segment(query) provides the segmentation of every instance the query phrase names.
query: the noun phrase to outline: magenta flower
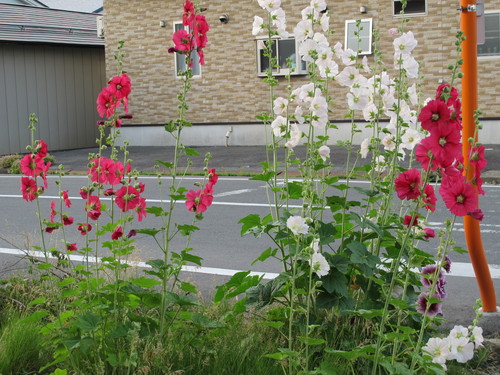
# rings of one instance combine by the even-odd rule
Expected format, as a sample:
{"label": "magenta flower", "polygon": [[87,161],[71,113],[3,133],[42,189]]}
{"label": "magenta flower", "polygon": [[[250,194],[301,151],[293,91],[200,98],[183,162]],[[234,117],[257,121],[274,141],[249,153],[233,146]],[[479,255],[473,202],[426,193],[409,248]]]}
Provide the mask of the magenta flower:
{"label": "magenta flower", "polygon": [[450,110],[447,105],[443,101],[439,100],[430,100],[422,109],[418,117],[422,128],[431,132],[438,127],[444,127],[450,119]]}
{"label": "magenta flower", "polygon": [[395,184],[396,192],[398,196],[402,200],[406,198],[408,200],[415,199],[420,196],[420,190],[421,178],[420,171],[416,169],[409,169],[398,176],[395,180]]}
{"label": "magenta flower", "polygon": [[30,202],[37,198],[38,194],[38,188],[35,180],[29,177],[22,177],[21,180],[21,190],[23,197],[25,200]]}
{"label": "magenta flower", "polygon": [[139,193],[134,187],[130,186],[123,186],[115,192],[116,197],[115,201],[117,205],[123,212],[134,209],[141,203],[140,198],[141,198]]}
{"label": "magenta flower", "polygon": [[439,191],[447,208],[449,209],[451,213],[457,216],[464,216],[476,209],[478,204],[478,196],[473,186],[465,182],[464,179],[454,179],[454,183],[442,184]]}

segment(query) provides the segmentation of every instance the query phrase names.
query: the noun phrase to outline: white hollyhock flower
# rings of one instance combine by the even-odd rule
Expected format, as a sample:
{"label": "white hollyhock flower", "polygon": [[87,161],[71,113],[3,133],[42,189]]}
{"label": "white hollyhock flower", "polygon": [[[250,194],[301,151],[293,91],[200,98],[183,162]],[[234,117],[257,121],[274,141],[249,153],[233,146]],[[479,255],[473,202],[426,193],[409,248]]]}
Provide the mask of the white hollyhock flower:
{"label": "white hollyhock flower", "polygon": [[299,124],[303,124],[305,120],[303,116],[303,110],[301,106],[299,105],[298,105],[295,110],[294,115],[295,113],[295,119]]}
{"label": "white hollyhock flower", "polygon": [[320,89],[316,90],[315,95],[312,99],[311,103],[310,104],[310,110],[313,112],[320,112],[327,111],[328,104],[324,96],[321,95],[321,91],[319,90]]}
{"label": "white hollyhock flower", "polygon": [[410,30],[409,32],[405,33],[404,33],[399,37],[394,40],[393,44],[395,51],[395,55],[399,57],[399,55],[407,55],[411,53],[417,45],[418,43],[413,34]]}
{"label": "white hollyhock flower", "polygon": [[271,12],[271,16],[272,24],[277,27],[279,28],[282,25],[286,24],[286,15],[283,9],[281,8],[277,8]]}
{"label": "white hollyhock flower", "polygon": [[347,94],[348,101],[348,105],[351,110],[363,110],[368,105],[369,101],[369,90],[365,87],[359,87],[353,86],[355,87],[351,87],[351,92]]}
{"label": "white hollyhock flower", "polygon": [[314,272],[320,277],[322,277],[328,275],[330,269],[330,265],[326,259],[322,254],[318,252],[314,252],[311,257],[310,264],[311,267],[313,271]]}
{"label": "white hollyhock flower", "polygon": [[432,362],[442,365],[445,370],[446,368],[445,363],[450,355],[449,344],[448,339],[436,338],[430,338],[427,343],[423,348],[422,346],[422,351],[428,354],[432,357]]}
{"label": "white hollyhock flower", "polygon": [[312,113],[313,117],[311,121],[311,125],[314,127],[318,129],[325,129],[328,122],[328,115],[326,109],[325,111],[315,112]]}
{"label": "white hollyhock flower", "polygon": [[418,103],[418,97],[415,83],[413,83],[413,85],[408,88],[408,92],[411,104],[413,105],[417,105]]}
{"label": "white hollyhock flower", "polygon": [[469,333],[468,329],[466,327],[459,325],[458,326],[454,326],[454,327],[450,332],[448,337],[451,339],[454,338],[458,338],[467,337]]}
{"label": "white hollyhock flower", "polygon": [[343,64],[347,66],[352,65],[353,65],[356,63],[357,55],[355,51],[349,48],[346,48],[342,53],[340,57],[341,57]]}
{"label": "white hollyhock flower", "polygon": [[339,84],[343,86],[351,86],[355,83],[356,83],[360,76],[359,70],[354,67],[350,66],[344,68],[338,75],[336,79]]}
{"label": "white hollyhock flower", "polygon": [[394,137],[392,134],[388,134],[382,139],[382,143],[384,147],[385,150],[393,151],[396,147],[396,143],[395,142]]}
{"label": "white hollyhock flower", "polygon": [[285,112],[287,108],[288,104],[288,100],[282,97],[279,97],[275,99],[274,104],[274,110],[275,114],[279,115]]}
{"label": "white hollyhock flower", "polygon": [[368,137],[361,142],[360,148],[360,152],[361,158],[366,158],[368,154],[370,145],[370,140]]}
{"label": "white hollyhock flower", "polygon": [[301,12],[301,16],[302,20],[309,20],[309,23],[312,18],[313,18],[314,14],[314,11],[312,7],[310,6],[306,6]]}
{"label": "white hollyhock flower", "polygon": [[329,30],[329,26],[330,18],[327,11],[326,13],[323,13],[320,19],[320,25],[323,32],[327,32]]}
{"label": "white hollyhock flower", "polygon": [[277,31],[279,37],[283,39],[285,39],[289,38],[290,34],[286,31],[286,25],[284,24],[282,24],[278,26]]}
{"label": "white hollyhock flower", "polygon": [[477,327],[477,326],[473,328],[471,335],[471,339],[474,343],[476,348],[478,348],[483,346],[482,344],[484,340],[482,333],[483,333],[483,329],[481,327]]}
{"label": "white hollyhock flower", "polygon": [[375,171],[380,173],[385,171],[386,167],[386,161],[384,156],[380,155],[375,158],[375,165],[374,169]]}
{"label": "white hollyhock flower", "polygon": [[335,54],[338,58],[342,58],[341,57],[343,53],[343,47],[341,43],[339,42],[338,42],[334,45],[333,50]]}
{"label": "white hollyhock flower", "polygon": [[301,101],[311,101],[314,96],[314,85],[313,83],[309,83],[300,87],[297,91],[297,98]]}
{"label": "white hollyhock flower", "polygon": [[367,56],[363,56],[362,63],[362,67],[364,72],[366,73],[370,73],[371,71],[371,70],[368,64]]}
{"label": "white hollyhock flower", "polygon": [[271,127],[275,136],[277,137],[281,137],[285,135],[287,124],[287,120],[285,117],[281,116],[277,116],[275,120],[271,123]]}
{"label": "white hollyhock flower", "polygon": [[457,337],[455,338],[449,338],[450,354],[449,358],[457,360],[460,363],[464,363],[468,361],[473,358],[474,354],[474,343],[469,341],[468,337]]}
{"label": "white hollyhock flower", "polygon": [[264,31],[265,28],[263,19],[262,18],[258,16],[254,16],[254,19],[252,27],[252,35],[254,35],[255,36]]}
{"label": "white hollyhock flower", "polygon": [[281,0],[258,0],[258,2],[261,7],[269,12],[271,12],[281,7]]}
{"label": "white hollyhock flower", "polygon": [[290,137],[287,141],[284,146],[290,149],[292,149],[298,145],[302,136],[302,133],[299,128],[298,125],[294,123],[294,124],[291,125],[290,136]]}
{"label": "white hollyhock flower", "polygon": [[323,48],[327,48],[329,47],[329,43],[327,39],[324,34],[320,33],[315,33],[313,37],[313,40],[317,43],[318,47]]}
{"label": "white hollyhock flower", "polygon": [[318,48],[317,53],[318,51],[318,57],[316,61],[316,65],[320,68],[326,68],[331,60],[332,62],[333,60],[334,54],[330,48]]}
{"label": "white hollyhock flower", "polygon": [[418,63],[414,57],[410,55],[403,55],[399,58],[395,59],[395,65],[394,65],[396,69],[400,69],[401,68],[405,70],[408,78],[418,78],[418,70],[419,66]]}
{"label": "white hollyhock flower", "polygon": [[337,63],[333,60],[330,60],[326,66],[326,67],[319,66],[320,76],[323,78],[333,78],[337,76],[338,74],[338,67]]}
{"label": "white hollyhock flower", "polygon": [[324,145],[318,149],[318,152],[323,161],[326,161],[327,158],[330,158],[330,149],[328,146]]}
{"label": "white hollyhock flower", "polygon": [[287,219],[287,223],[286,224],[288,228],[292,233],[296,235],[301,234],[307,234],[310,227],[306,224],[306,220],[300,216],[292,216]]}
{"label": "white hollyhock flower", "polygon": [[363,112],[364,120],[368,122],[376,118],[378,112],[378,108],[376,106],[373,102],[369,102],[367,106],[363,109]]}
{"label": "white hollyhock flower", "polygon": [[294,34],[295,38],[297,41],[299,43],[309,38],[311,38],[314,34],[312,27],[312,24],[310,20],[301,20],[294,29]]}
{"label": "white hollyhock flower", "polygon": [[314,11],[319,13],[325,10],[327,6],[325,0],[312,0],[310,4],[311,7]]}
{"label": "white hollyhock flower", "polygon": [[302,58],[303,61],[311,62],[315,62],[313,57],[316,53],[317,55],[318,44],[312,39],[307,39],[303,41],[302,41],[299,46],[299,53]]}
{"label": "white hollyhock flower", "polygon": [[402,146],[408,150],[413,150],[415,146],[419,143],[422,138],[422,137],[421,133],[414,129],[409,128],[405,130],[405,131],[401,138],[402,142]]}

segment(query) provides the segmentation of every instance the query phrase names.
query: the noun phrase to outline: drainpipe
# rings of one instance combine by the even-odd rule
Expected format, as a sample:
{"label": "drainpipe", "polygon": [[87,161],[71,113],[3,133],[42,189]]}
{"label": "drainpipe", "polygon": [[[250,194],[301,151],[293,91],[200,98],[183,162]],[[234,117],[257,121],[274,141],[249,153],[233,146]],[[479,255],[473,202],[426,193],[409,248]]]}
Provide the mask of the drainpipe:
{"label": "drainpipe", "polygon": [[[462,70],[464,76],[462,79],[462,121],[463,125],[462,136],[464,165],[469,165],[467,179],[470,181],[474,176],[474,167],[469,164],[469,155],[471,146],[468,140],[474,137],[476,126],[474,120],[474,112],[477,108],[477,35],[476,0],[460,0],[460,26],[465,35],[466,39],[462,44],[462,57],[463,61]],[[471,260],[478,284],[484,312],[497,312],[495,292],[487,260],[484,252],[480,229],[479,221],[466,214],[464,218],[464,227],[465,237]]]}
{"label": "drainpipe", "polygon": [[227,131],[225,135],[225,147],[228,147],[229,139],[231,134],[233,130],[233,128],[234,127],[230,126]]}

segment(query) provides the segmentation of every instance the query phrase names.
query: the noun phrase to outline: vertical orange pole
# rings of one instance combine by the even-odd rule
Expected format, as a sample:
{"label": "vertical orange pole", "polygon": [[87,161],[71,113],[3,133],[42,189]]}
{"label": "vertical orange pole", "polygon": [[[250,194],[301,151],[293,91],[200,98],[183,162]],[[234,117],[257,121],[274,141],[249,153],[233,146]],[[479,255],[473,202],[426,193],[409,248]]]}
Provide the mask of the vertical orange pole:
{"label": "vertical orange pole", "polygon": [[[460,19],[461,30],[464,32],[466,39],[462,44],[462,56],[463,62],[462,71],[464,75],[462,79],[462,111],[463,131],[462,135],[463,149],[463,153],[465,165],[469,164],[469,154],[471,146],[468,140],[475,136],[475,131],[474,112],[477,108],[477,20],[475,11],[467,11],[468,5],[476,5],[476,0],[460,0],[460,5],[462,9]],[[483,247],[480,229],[479,222],[470,216],[464,216],[464,227],[465,237],[471,260],[478,284],[484,312],[496,312],[496,299],[494,287]],[[472,179],[474,175],[474,169],[471,165],[468,172],[467,179]]]}

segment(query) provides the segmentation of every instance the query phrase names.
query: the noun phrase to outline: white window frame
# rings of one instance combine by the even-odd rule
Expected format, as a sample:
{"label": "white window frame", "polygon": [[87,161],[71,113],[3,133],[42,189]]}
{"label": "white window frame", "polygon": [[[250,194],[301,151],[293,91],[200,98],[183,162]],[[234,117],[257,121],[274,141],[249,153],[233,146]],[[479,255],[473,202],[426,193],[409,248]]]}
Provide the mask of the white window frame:
{"label": "white window frame", "polygon": [[[395,7],[395,3],[398,2],[402,2],[399,0],[393,0],[393,16],[396,17],[403,17],[401,16],[408,17],[419,16],[423,16],[427,15],[428,9],[428,0],[424,0],[425,8],[426,9],[422,12],[416,12],[406,13],[403,15],[398,12],[396,13]],[[410,1],[412,0],[408,0]]]}
{"label": "white window frame", "polygon": [[[368,29],[368,50],[361,50],[357,55],[372,55],[373,29],[373,18],[367,18],[365,19],[360,19],[361,22],[360,27],[363,27],[364,31],[366,26]],[[353,46],[348,43],[349,41],[348,34],[349,26],[353,25],[355,29],[356,27],[357,20],[345,20],[345,41],[344,45],[346,49],[349,48],[356,52],[358,48],[357,44]]]}
{"label": "white window frame", "polygon": [[[185,55],[174,53],[174,61],[175,67],[174,74],[177,79],[181,78],[178,73],[179,71],[178,63],[177,62],[178,56],[185,58]],[[202,67],[198,59],[193,59],[193,63],[198,65],[199,70],[199,74],[195,74],[193,70],[193,78],[201,78],[202,72]],[[183,21],[174,21],[173,24],[173,30],[174,34],[177,31],[176,26],[178,25],[182,25],[186,31],[191,32],[188,26],[184,26],[182,22]],[[196,51],[193,51],[193,54],[196,55]]]}
{"label": "white window frame", "polygon": [[[482,45],[478,45],[478,51],[477,53],[478,59],[483,60],[496,60],[500,58],[500,46],[499,44],[499,49],[497,53],[493,54],[479,54],[479,49],[480,49]],[[489,14],[496,14],[498,15],[499,23],[499,30],[500,28],[500,10],[487,10],[489,11],[484,11],[484,17]],[[485,32],[486,34],[486,29]]]}
{"label": "white window frame", "polygon": [[[306,65],[306,69],[302,68],[302,60],[298,52],[299,47],[297,41],[294,36],[290,36],[287,38],[272,37],[275,43],[272,45],[276,47],[278,59],[279,57],[279,40],[295,40],[295,49],[296,61],[295,63],[297,68],[293,70],[286,68],[279,68],[273,67],[272,72],[274,76],[284,76],[289,74],[292,76],[304,75],[308,73],[307,70],[307,62]],[[267,71],[261,71],[262,62],[261,61],[261,51],[265,49],[265,43],[267,39],[263,37],[256,39],[256,47],[257,69],[257,73],[259,77],[263,77],[267,76]]]}

